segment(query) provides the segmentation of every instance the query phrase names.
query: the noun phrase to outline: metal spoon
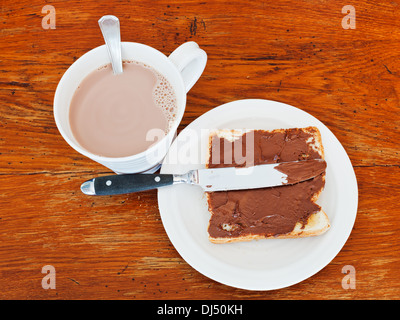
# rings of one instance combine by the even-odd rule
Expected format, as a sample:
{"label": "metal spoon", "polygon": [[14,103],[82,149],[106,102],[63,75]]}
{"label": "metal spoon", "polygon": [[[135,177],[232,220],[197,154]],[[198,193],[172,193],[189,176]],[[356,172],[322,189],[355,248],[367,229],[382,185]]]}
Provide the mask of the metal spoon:
{"label": "metal spoon", "polygon": [[118,18],[112,15],[106,15],[99,19],[98,22],[101,30],[110,56],[113,72],[115,75],[119,74],[123,72],[122,64],[121,49],[120,24]]}

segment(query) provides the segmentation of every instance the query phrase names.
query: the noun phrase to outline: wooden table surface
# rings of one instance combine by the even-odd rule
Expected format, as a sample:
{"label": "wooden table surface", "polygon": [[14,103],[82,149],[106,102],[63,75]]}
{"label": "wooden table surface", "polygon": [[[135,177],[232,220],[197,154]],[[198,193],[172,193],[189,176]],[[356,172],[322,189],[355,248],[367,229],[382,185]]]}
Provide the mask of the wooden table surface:
{"label": "wooden table surface", "polygon": [[[355,0],[351,2],[318,0],[250,1],[67,1],[1,0],[0,85],[0,298],[5,299],[400,299],[400,188],[399,134],[400,120],[400,2]],[[196,41],[209,55],[205,71],[188,95],[186,111],[179,130],[206,112],[224,103],[245,98],[271,99],[295,106],[320,119],[339,139],[351,159],[358,180],[359,194],[358,214],[352,233],[340,253],[320,272],[298,284],[275,291],[248,291],[225,286],[202,275],[184,261],[170,242],[160,219],[156,191],[109,197],[87,197],[79,191],[80,184],[88,178],[111,171],[75,152],[63,139],[56,128],[53,116],[53,97],[58,82],[65,71],[80,55],[104,43],[96,21],[104,14],[114,14],[120,18],[122,39],[147,44],[168,55],[178,46],[187,41]],[[56,289],[42,289],[42,268],[45,264],[54,266],[56,273]],[[43,6],[52,4],[56,11],[56,29],[42,29]],[[356,9],[356,29],[342,28],[342,8],[350,4]],[[342,288],[342,267],[352,265],[356,272],[356,289]]]}

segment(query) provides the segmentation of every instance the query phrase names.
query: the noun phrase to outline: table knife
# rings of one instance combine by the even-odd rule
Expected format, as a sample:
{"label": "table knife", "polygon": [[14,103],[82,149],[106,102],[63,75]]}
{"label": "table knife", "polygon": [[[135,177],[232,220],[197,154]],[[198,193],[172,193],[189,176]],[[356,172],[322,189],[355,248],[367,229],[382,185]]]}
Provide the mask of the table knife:
{"label": "table knife", "polygon": [[320,158],[313,160],[308,160],[267,164],[248,167],[231,167],[191,170],[184,174],[125,174],[102,176],[96,177],[83,183],[80,190],[85,194],[90,195],[110,195],[123,194],[148,190],[183,183],[201,186],[206,192],[234,190],[251,189],[271,187],[293,184],[310,179],[324,172],[326,167],[326,162]]}

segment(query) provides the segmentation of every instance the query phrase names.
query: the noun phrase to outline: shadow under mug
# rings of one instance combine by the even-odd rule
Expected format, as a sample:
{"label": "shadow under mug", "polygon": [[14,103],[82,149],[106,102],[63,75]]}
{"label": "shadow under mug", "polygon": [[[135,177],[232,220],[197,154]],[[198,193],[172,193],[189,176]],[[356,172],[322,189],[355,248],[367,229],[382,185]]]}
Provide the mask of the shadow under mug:
{"label": "shadow under mug", "polygon": [[177,111],[174,122],[166,135],[152,145],[145,151],[134,155],[123,157],[106,157],[93,154],[81,147],[74,137],[72,133],[69,121],[69,108],[74,93],[84,78],[90,73],[98,68],[110,63],[107,47],[103,45],[93,49],[82,56],[71,65],[62,77],[56,89],[53,108],[55,122],[60,133],[70,146],[83,155],[101,164],[119,174],[127,173],[153,172],[158,169],[173,140],[184,113],[186,105],[186,95],[202,74],[207,62],[207,55],[195,42],[191,41],[183,44],[173,51],[168,57],[159,51],[149,46],[143,44],[128,42],[121,42],[121,52],[123,60],[132,60],[141,62],[152,67],[165,76],[175,91],[177,102]]}

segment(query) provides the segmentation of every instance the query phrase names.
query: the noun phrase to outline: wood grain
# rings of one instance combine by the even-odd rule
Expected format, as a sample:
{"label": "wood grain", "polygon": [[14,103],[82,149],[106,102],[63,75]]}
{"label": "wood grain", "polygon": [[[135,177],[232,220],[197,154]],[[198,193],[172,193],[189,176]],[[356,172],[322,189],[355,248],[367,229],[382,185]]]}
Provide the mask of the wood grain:
{"label": "wood grain", "polygon": [[[56,29],[44,30],[41,25],[43,1],[17,1],[2,0],[1,4],[0,33],[0,215],[0,298],[5,299],[365,299],[400,299],[399,213],[400,191],[399,132],[400,5],[397,1],[356,1],[348,2],[316,0],[262,2],[254,1],[84,1],[53,1],[56,12]],[[104,43],[96,21],[106,13],[120,17],[122,40],[148,44],[168,55],[182,42],[194,40],[208,53],[208,63],[203,75],[190,92],[180,130],[204,113],[223,103],[246,98],[262,98],[288,103],[310,113],[326,124],[342,143],[354,165],[359,187],[359,209],[353,232],[342,250],[329,265],[312,277],[289,288],[267,292],[254,292],[231,288],[208,279],[189,266],[178,254],[167,237],[160,219],[155,191],[112,197],[88,198],[79,192],[80,183],[94,175],[110,172],[105,168],[87,159],[71,149],[59,134],[54,122],[52,104],[56,87],[63,73],[82,54]],[[57,290],[43,290],[41,268],[47,264],[55,266],[57,273]],[[345,30],[341,27],[342,7],[351,3],[356,9],[356,30]],[[357,285],[355,290],[341,288],[342,268],[345,264],[356,267]]]}

